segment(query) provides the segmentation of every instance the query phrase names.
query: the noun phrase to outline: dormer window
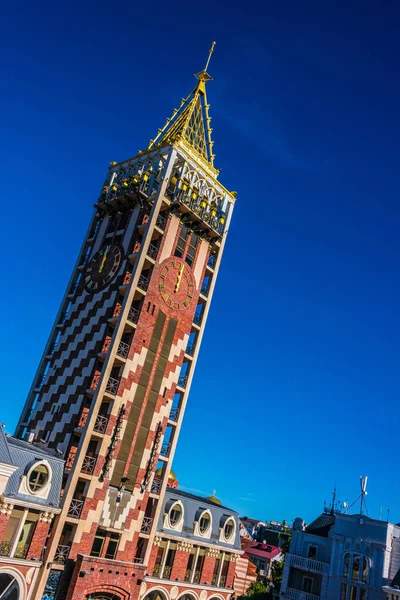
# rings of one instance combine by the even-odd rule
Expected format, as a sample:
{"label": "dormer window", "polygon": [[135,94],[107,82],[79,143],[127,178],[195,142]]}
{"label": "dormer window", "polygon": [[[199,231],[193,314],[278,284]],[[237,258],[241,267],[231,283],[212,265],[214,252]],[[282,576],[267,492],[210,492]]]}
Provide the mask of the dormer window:
{"label": "dormer window", "polygon": [[224,540],[228,542],[232,541],[233,536],[234,538],[235,530],[235,521],[232,519],[228,519],[225,524],[224,527]]}
{"label": "dormer window", "polygon": [[36,494],[42,490],[46,485],[48,481],[49,477],[49,472],[47,468],[44,464],[40,463],[32,468],[29,474],[28,479],[28,485],[29,489],[32,494]]}
{"label": "dormer window", "polygon": [[205,536],[209,534],[211,527],[211,516],[209,512],[208,511],[204,511],[201,515],[199,519],[198,526],[200,535]]}
{"label": "dormer window", "polygon": [[171,508],[168,514],[169,519],[169,523],[171,527],[171,528],[175,528],[180,524],[183,517],[183,509],[181,504],[179,503],[175,503]]}

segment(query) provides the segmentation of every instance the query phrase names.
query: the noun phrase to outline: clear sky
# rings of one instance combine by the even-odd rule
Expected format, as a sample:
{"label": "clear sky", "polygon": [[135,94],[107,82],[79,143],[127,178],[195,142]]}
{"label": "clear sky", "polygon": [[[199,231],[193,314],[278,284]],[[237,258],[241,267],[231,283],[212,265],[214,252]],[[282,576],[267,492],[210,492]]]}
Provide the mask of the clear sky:
{"label": "clear sky", "polygon": [[395,1],[292,0],[210,4],[154,1],[150,3],[126,2],[10,3],[2,8],[1,147],[1,316],[1,419],[12,433],[70,274],[110,160],[124,160],[143,148],[195,83],[192,74],[202,69],[212,40],[218,42],[209,68],[214,80],[208,87],[218,169],[222,183],[239,194],[174,464],[181,486],[210,495],[214,488],[223,503],[257,519],[314,518],[336,482],[341,501],[358,496],[360,474],[370,475],[368,505],[372,517],[391,508],[391,519],[400,521],[400,481],[397,475],[399,449],[399,208],[400,4]]}

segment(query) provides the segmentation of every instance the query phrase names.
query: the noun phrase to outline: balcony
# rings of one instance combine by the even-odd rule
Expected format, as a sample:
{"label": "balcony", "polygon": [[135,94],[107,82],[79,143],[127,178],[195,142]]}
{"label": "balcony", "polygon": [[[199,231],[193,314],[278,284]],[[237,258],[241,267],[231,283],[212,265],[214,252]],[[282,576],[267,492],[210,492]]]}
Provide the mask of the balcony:
{"label": "balcony", "polygon": [[83,460],[81,471],[82,473],[89,474],[89,475],[93,474],[97,459],[97,457],[87,456],[85,456]]}
{"label": "balcony", "polygon": [[186,375],[178,378],[177,386],[178,386],[184,389],[186,387],[187,383],[188,376]]}
{"label": "balcony", "polygon": [[186,582],[190,582],[191,580],[192,575],[192,571],[191,569],[187,569],[185,574],[184,581]]}
{"label": "balcony", "polygon": [[162,579],[166,579],[169,580],[170,578],[172,567],[173,566],[166,565],[164,568],[162,576]]}
{"label": "balcony", "polygon": [[152,526],[153,520],[153,518],[149,517],[144,517],[143,520],[141,528],[141,533],[143,533],[150,534]]}
{"label": "balcony", "polygon": [[83,500],[76,499],[72,499],[67,515],[69,517],[75,518],[79,518],[81,514],[84,502]]}
{"label": "balcony", "polygon": [[165,230],[167,218],[161,213],[159,213],[158,217],[157,215],[156,226],[163,231]]}
{"label": "balcony", "polygon": [[114,396],[117,394],[120,382],[119,380],[112,377],[109,377],[108,381],[106,385],[105,391],[110,394]]}
{"label": "balcony", "polygon": [[128,316],[128,320],[135,324],[138,322],[140,313],[139,309],[135,308],[136,307],[131,306],[129,310]]}
{"label": "balcony", "polygon": [[53,561],[59,564],[63,564],[67,561],[70,550],[70,546],[64,545],[59,545],[56,550]]}
{"label": "balcony", "polygon": [[219,583],[219,587],[221,587],[225,588],[226,584],[227,577],[222,575],[221,575]]}
{"label": "balcony", "polygon": [[25,559],[27,555],[29,548],[29,544],[23,543],[19,542],[21,543],[18,543],[13,558]]}
{"label": "balcony", "polygon": [[156,476],[153,480],[151,488],[150,493],[154,494],[158,494],[160,493],[161,485],[161,479],[157,477]]}
{"label": "balcony", "polygon": [[107,427],[108,422],[109,418],[101,415],[97,415],[94,426],[94,431],[101,434],[105,434]]}
{"label": "balcony", "polygon": [[200,224],[210,230],[210,235],[214,234],[221,236],[223,232],[226,216],[224,212],[218,208],[217,204],[213,202],[210,205],[207,198],[199,196],[199,189],[191,189],[189,181],[182,180],[182,187],[175,187],[172,198],[174,204],[178,203],[184,206],[191,211],[193,220],[200,221]]}
{"label": "balcony", "polygon": [[0,543],[0,556],[9,556],[11,551],[11,541],[4,541]]}
{"label": "balcony", "polygon": [[163,443],[160,452],[160,456],[167,457],[168,457],[171,447],[171,443]]}
{"label": "balcony", "polygon": [[169,419],[170,421],[177,422],[178,420],[180,410],[179,407],[175,407],[177,408],[172,408],[169,415]]}
{"label": "balcony", "polygon": [[145,292],[146,291],[147,291],[149,283],[149,279],[143,275],[141,274],[138,281],[138,288],[139,288]]}
{"label": "balcony", "polygon": [[288,587],[285,592],[281,594],[284,597],[290,598],[292,600],[320,600],[320,596],[309,593],[303,591]]}
{"label": "balcony", "polygon": [[193,582],[193,583],[200,584],[201,572],[202,571],[197,571],[194,573]]}
{"label": "balcony", "polygon": [[158,253],[158,249],[155,245],[150,243],[148,247],[147,254],[147,256],[154,260],[156,260]]}
{"label": "balcony", "polygon": [[128,343],[121,341],[120,342],[118,346],[117,353],[116,353],[120,358],[124,358],[124,359],[128,358],[130,346]]}
{"label": "balcony", "polygon": [[289,564],[295,568],[297,568],[306,571],[323,574],[328,572],[329,566],[328,564],[320,561],[292,554],[288,554],[287,557],[289,560]]}

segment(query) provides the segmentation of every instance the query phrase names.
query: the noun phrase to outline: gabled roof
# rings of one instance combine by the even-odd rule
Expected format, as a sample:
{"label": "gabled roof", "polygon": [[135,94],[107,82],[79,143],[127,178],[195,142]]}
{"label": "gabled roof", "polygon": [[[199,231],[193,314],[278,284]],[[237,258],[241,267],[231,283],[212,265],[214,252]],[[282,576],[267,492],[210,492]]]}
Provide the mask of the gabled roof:
{"label": "gabled roof", "polygon": [[329,513],[323,513],[314,520],[311,524],[306,527],[305,531],[323,537],[328,537],[328,533],[335,522],[335,514]]}
{"label": "gabled roof", "polygon": [[198,79],[198,83],[189,96],[183,99],[178,109],[174,109],[172,117],[168,118],[163,128],[158,130],[158,134],[154,140],[150,140],[148,150],[158,146],[167,145],[171,145],[181,140],[185,142],[203,159],[214,169],[214,165],[213,142],[211,138],[212,127],[210,127],[211,117],[209,117],[206,93],[206,82],[211,80],[210,76],[207,72],[208,65],[214,48],[215,42],[213,42],[205,68],[194,76]]}

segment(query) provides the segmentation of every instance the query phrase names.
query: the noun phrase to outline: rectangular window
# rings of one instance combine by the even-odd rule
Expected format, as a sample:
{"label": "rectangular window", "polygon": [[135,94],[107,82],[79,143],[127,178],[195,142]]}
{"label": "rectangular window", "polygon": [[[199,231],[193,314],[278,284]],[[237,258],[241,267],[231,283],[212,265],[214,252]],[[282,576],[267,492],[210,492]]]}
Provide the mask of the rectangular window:
{"label": "rectangular window", "polygon": [[[39,515],[29,514],[24,524],[14,555],[14,557],[22,559],[26,558],[31,540],[32,540],[33,535]],[[34,558],[40,559],[40,556]]]}
{"label": "rectangular window", "polygon": [[109,539],[105,555],[105,558],[111,559],[115,559],[120,539],[120,535],[116,533],[111,533]]}
{"label": "rectangular window", "polygon": [[356,581],[360,580],[359,579],[360,573],[360,556],[358,555],[353,555],[352,574],[351,580],[352,579]]}
{"label": "rectangular window", "polygon": [[198,242],[198,238],[199,239],[197,235],[193,233],[191,236],[185,260],[189,266],[193,265],[195,255]]}
{"label": "rectangular window", "polygon": [[357,587],[353,585],[350,586],[350,591],[349,600],[357,600]]}
{"label": "rectangular window", "polygon": [[96,557],[100,557],[102,552],[103,547],[105,540],[106,535],[106,531],[101,529],[97,529],[93,544],[90,555]]}
{"label": "rectangular window", "polygon": [[314,560],[317,558],[317,547],[313,545],[309,545],[308,548],[308,558]]}
{"label": "rectangular window", "polygon": [[341,586],[341,591],[340,600],[347,600],[347,585],[346,583],[342,583]]}
{"label": "rectangular window", "polygon": [[178,257],[182,257],[186,246],[186,242],[188,235],[188,231],[187,227],[183,226],[181,226],[178,240],[174,255]]}
{"label": "rectangular window", "polygon": [[360,588],[360,599],[358,600],[365,600],[366,598],[366,589],[362,588],[361,590]]}
{"label": "rectangular window", "polygon": [[312,589],[313,579],[309,577],[303,577],[302,587],[302,591],[303,591],[307,593],[312,593]]}

